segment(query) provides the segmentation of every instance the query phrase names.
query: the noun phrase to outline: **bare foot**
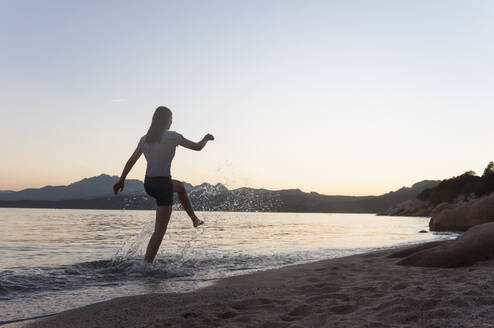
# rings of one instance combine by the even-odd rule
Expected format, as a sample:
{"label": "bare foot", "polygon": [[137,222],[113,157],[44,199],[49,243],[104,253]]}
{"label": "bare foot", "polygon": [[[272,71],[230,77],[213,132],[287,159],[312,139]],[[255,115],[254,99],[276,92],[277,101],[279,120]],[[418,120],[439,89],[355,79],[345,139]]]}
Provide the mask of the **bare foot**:
{"label": "bare foot", "polygon": [[196,227],[197,227],[204,224],[204,221],[201,220],[197,218],[193,221],[193,226]]}

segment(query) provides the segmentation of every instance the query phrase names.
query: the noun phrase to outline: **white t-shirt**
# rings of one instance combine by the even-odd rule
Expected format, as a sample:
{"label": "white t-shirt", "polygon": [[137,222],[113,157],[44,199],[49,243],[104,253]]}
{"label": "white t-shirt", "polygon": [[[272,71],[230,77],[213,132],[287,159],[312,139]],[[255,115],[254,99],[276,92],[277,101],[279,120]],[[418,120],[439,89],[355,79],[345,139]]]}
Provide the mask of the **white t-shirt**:
{"label": "white t-shirt", "polygon": [[142,136],[137,147],[142,150],[147,161],[146,176],[171,176],[170,170],[172,161],[174,157],[176,148],[181,142],[184,136],[174,131],[165,131],[162,136],[160,143],[148,143],[145,141],[146,135]]}

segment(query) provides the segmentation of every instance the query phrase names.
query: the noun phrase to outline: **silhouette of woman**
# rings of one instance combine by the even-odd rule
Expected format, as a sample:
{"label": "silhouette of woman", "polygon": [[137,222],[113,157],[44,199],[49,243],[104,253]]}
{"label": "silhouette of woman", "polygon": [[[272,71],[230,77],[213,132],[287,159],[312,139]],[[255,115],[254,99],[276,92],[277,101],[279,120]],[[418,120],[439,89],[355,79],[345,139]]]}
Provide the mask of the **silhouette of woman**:
{"label": "silhouette of woman", "polygon": [[145,191],[150,196],[155,198],[157,205],[155,226],[154,231],[148,244],[145,256],[145,261],[152,263],[157,253],[167,228],[172,211],[173,195],[174,191],[178,193],[179,199],[185,210],[192,220],[194,228],[204,223],[202,220],[198,219],[194,212],[186,191],[183,182],[171,179],[170,169],[173,158],[175,154],[175,149],[179,145],[192,150],[199,151],[203,149],[209,140],[214,140],[213,135],[207,134],[200,142],[193,142],[185,138],[181,134],[169,130],[172,123],[172,112],[167,107],[161,106],[155,110],[150,127],[146,135],[141,138],[136,149],[127,162],[119,180],[113,187],[115,195],[124,190],[124,182],[126,177],[143,152],[147,161],[146,175],[144,182]]}

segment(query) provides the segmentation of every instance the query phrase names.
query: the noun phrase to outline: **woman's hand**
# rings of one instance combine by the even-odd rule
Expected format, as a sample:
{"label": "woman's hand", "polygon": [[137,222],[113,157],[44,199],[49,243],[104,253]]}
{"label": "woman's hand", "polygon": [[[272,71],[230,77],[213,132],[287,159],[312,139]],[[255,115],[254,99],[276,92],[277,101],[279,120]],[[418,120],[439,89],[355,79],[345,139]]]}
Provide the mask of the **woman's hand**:
{"label": "woman's hand", "polygon": [[114,194],[117,195],[119,190],[121,191],[119,192],[122,192],[124,188],[124,182],[123,180],[119,180],[113,187]]}
{"label": "woman's hand", "polygon": [[214,140],[214,137],[210,134],[206,134],[201,141],[197,142],[193,142],[185,138],[182,138],[180,145],[184,147],[192,150],[199,151],[203,149],[208,141]]}
{"label": "woman's hand", "polygon": [[138,147],[137,147],[134,152],[128,160],[119,179],[119,180],[113,187],[114,194],[117,195],[119,190],[123,192],[124,186],[124,182],[126,178],[126,177],[136,162],[142,154],[142,150]]}

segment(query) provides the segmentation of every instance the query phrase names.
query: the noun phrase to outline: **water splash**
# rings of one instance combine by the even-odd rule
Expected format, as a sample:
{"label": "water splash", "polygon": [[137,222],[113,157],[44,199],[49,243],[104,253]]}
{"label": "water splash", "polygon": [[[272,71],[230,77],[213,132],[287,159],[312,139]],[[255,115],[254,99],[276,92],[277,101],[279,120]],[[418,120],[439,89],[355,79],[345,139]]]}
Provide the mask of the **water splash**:
{"label": "water splash", "polygon": [[[151,265],[143,260],[146,248],[149,241],[154,230],[154,220],[145,224],[140,232],[136,235],[128,238],[116,252],[111,261],[111,265],[116,268],[123,267],[127,268],[127,274],[149,276],[166,278],[175,277],[192,276],[198,269],[195,264],[199,263],[197,258],[196,247],[201,241],[201,236],[205,230],[203,225],[198,228],[187,227],[183,229],[179,230],[179,232],[191,229],[192,233],[187,233],[188,238],[181,244],[175,241],[168,243],[167,239],[173,237],[169,237],[170,233],[166,234],[155,260]],[[174,236],[178,234],[175,232]]]}
{"label": "water splash", "polygon": [[144,247],[146,247],[149,240],[154,230],[155,221],[150,221],[145,224],[140,233],[133,237],[128,238],[116,252],[114,256],[113,261],[117,263],[124,262],[129,259],[133,259],[144,256]]}

